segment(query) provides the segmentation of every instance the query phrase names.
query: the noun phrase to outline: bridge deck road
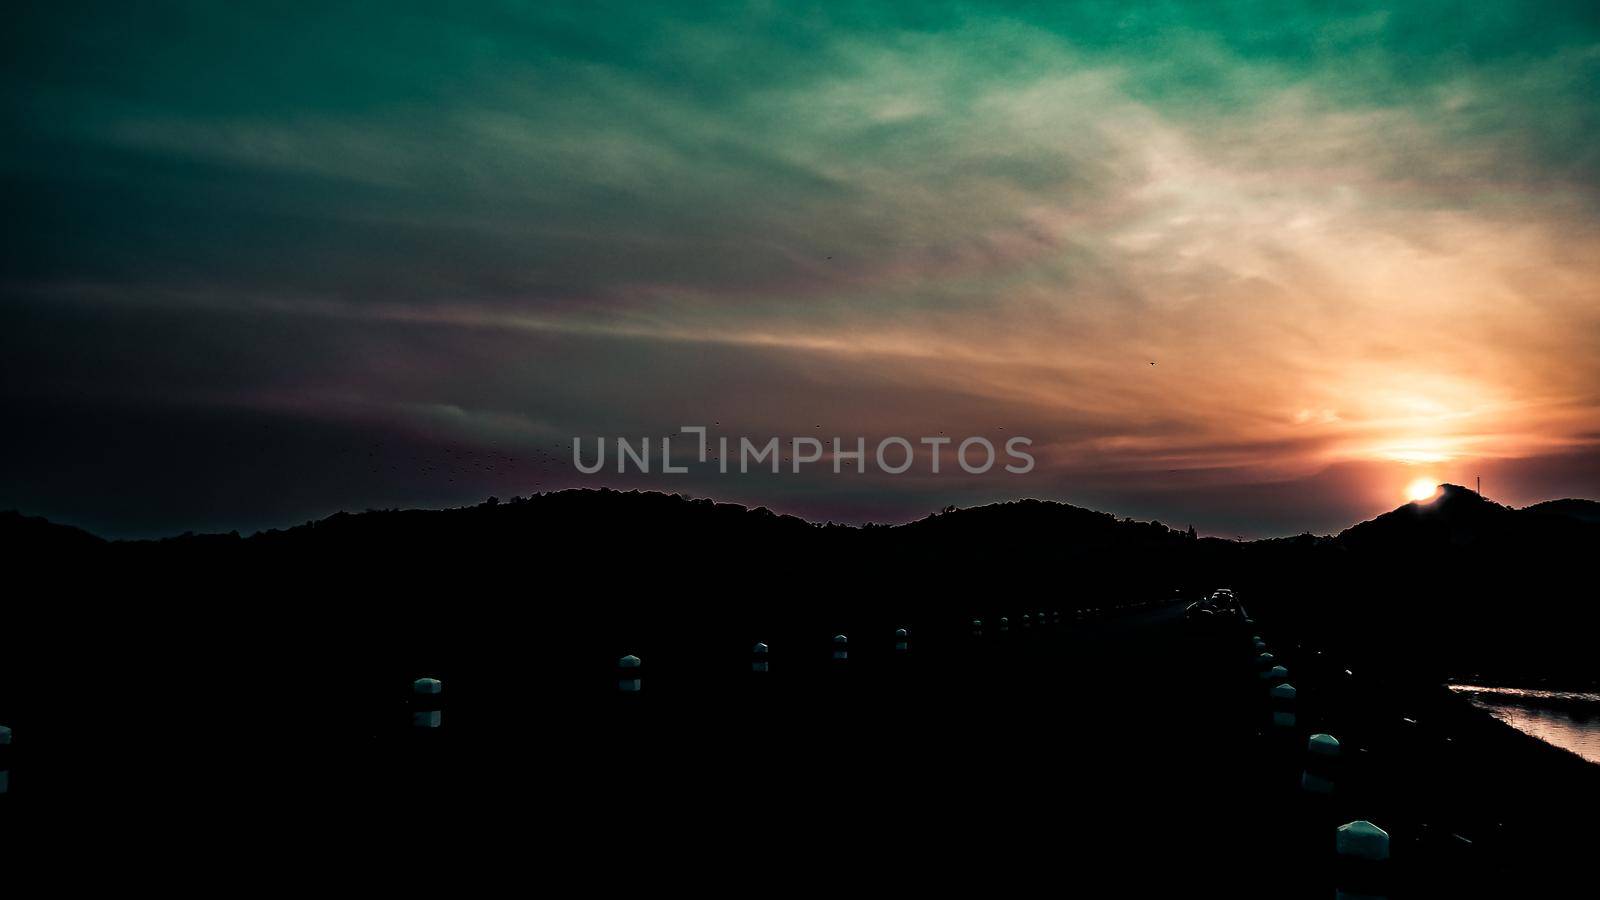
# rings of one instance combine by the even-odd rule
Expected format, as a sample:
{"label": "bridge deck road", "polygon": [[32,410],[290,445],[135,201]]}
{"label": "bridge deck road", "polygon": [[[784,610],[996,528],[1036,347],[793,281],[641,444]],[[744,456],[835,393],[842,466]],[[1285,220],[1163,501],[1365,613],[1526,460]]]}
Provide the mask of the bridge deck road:
{"label": "bridge deck road", "polygon": [[858,887],[895,885],[1017,891],[1054,886],[1092,896],[1171,896],[1175,890],[1217,890],[1228,896],[1324,896],[1331,829],[1319,840],[1293,827],[1283,774],[1264,769],[1265,690],[1249,668],[1248,638],[1235,631],[1207,635],[1186,627],[1178,604],[1044,626],[986,622],[982,639],[961,628],[915,630],[908,654],[875,653],[853,638],[850,661],[834,666],[821,642],[804,667],[774,650],[768,678],[735,677],[734,661],[693,690],[673,688],[667,672],[647,669],[639,696],[595,695],[599,708],[551,710],[544,720],[532,709],[522,727],[506,728],[504,708],[451,707],[445,728],[389,747],[387,788],[377,799],[413,821],[471,822],[470,805],[486,801],[516,814],[503,836],[515,855],[516,835],[579,855],[603,848],[593,874],[623,886],[673,882]]}
{"label": "bridge deck road", "polygon": [[[148,862],[181,847],[191,869],[246,857],[263,877],[313,864],[349,868],[361,847],[381,850],[360,868],[364,880],[563,884],[573,876],[589,889],[676,885],[712,889],[911,887],[991,891],[1051,889],[1096,896],[1171,896],[1185,890],[1277,898],[1326,893],[1324,839],[1309,840],[1295,822],[1286,774],[1264,764],[1264,689],[1249,669],[1247,638],[1236,631],[1208,634],[1187,627],[1176,604],[1044,625],[987,621],[981,639],[962,621],[912,623],[909,652],[894,651],[891,623],[851,622],[850,659],[835,663],[829,634],[773,627],[770,673],[755,677],[744,637],[693,629],[641,647],[643,690],[634,696],[617,691],[613,641],[557,645],[485,623],[393,652],[359,653],[347,638],[322,649],[259,639],[249,653],[223,641],[160,648],[149,641],[111,643],[62,658],[18,717],[28,754],[16,756],[10,823],[42,843],[113,839]],[[426,672],[445,681],[441,728],[414,729],[409,681]],[[142,688],[129,693],[120,672],[140,672]]]}

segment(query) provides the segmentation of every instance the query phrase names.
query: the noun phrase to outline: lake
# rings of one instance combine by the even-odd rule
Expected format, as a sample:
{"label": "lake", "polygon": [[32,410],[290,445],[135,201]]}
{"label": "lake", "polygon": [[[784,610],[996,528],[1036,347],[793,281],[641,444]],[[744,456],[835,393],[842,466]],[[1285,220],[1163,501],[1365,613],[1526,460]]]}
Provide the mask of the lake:
{"label": "lake", "polygon": [[1466,695],[1473,704],[1496,718],[1529,735],[1577,754],[1590,762],[1600,764],[1600,693],[1575,692],[1452,684],[1449,689]]}

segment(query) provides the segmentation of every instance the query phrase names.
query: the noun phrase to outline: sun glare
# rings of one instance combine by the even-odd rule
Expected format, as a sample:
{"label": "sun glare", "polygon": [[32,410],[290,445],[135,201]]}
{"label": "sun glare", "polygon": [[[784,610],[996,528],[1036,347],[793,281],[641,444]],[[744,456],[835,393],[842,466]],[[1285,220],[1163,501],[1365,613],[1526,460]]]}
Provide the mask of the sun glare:
{"label": "sun glare", "polygon": [[1423,478],[1412,481],[1406,488],[1407,499],[1413,502],[1422,502],[1432,499],[1438,491],[1438,486],[1436,482],[1430,479]]}

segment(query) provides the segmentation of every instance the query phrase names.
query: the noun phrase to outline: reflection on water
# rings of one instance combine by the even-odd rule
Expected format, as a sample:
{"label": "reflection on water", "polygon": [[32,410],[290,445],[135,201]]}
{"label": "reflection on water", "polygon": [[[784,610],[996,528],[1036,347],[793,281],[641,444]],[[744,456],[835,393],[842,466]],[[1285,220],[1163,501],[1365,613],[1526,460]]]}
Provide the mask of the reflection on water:
{"label": "reflection on water", "polygon": [[1451,690],[1466,694],[1474,705],[1500,720],[1525,733],[1577,754],[1591,762],[1600,763],[1600,694],[1466,685],[1450,685]]}

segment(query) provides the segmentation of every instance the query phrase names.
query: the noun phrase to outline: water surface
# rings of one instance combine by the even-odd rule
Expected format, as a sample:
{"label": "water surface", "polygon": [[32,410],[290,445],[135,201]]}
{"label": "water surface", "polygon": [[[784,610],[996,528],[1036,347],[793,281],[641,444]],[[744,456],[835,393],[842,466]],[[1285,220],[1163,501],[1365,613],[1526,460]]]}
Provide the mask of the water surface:
{"label": "water surface", "polygon": [[1451,690],[1465,694],[1474,705],[1513,727],[1548,743],[1575,753],[1589,761],[1600,764],[1600,693],[1574,692],[1457,684],[1450,686]]}

